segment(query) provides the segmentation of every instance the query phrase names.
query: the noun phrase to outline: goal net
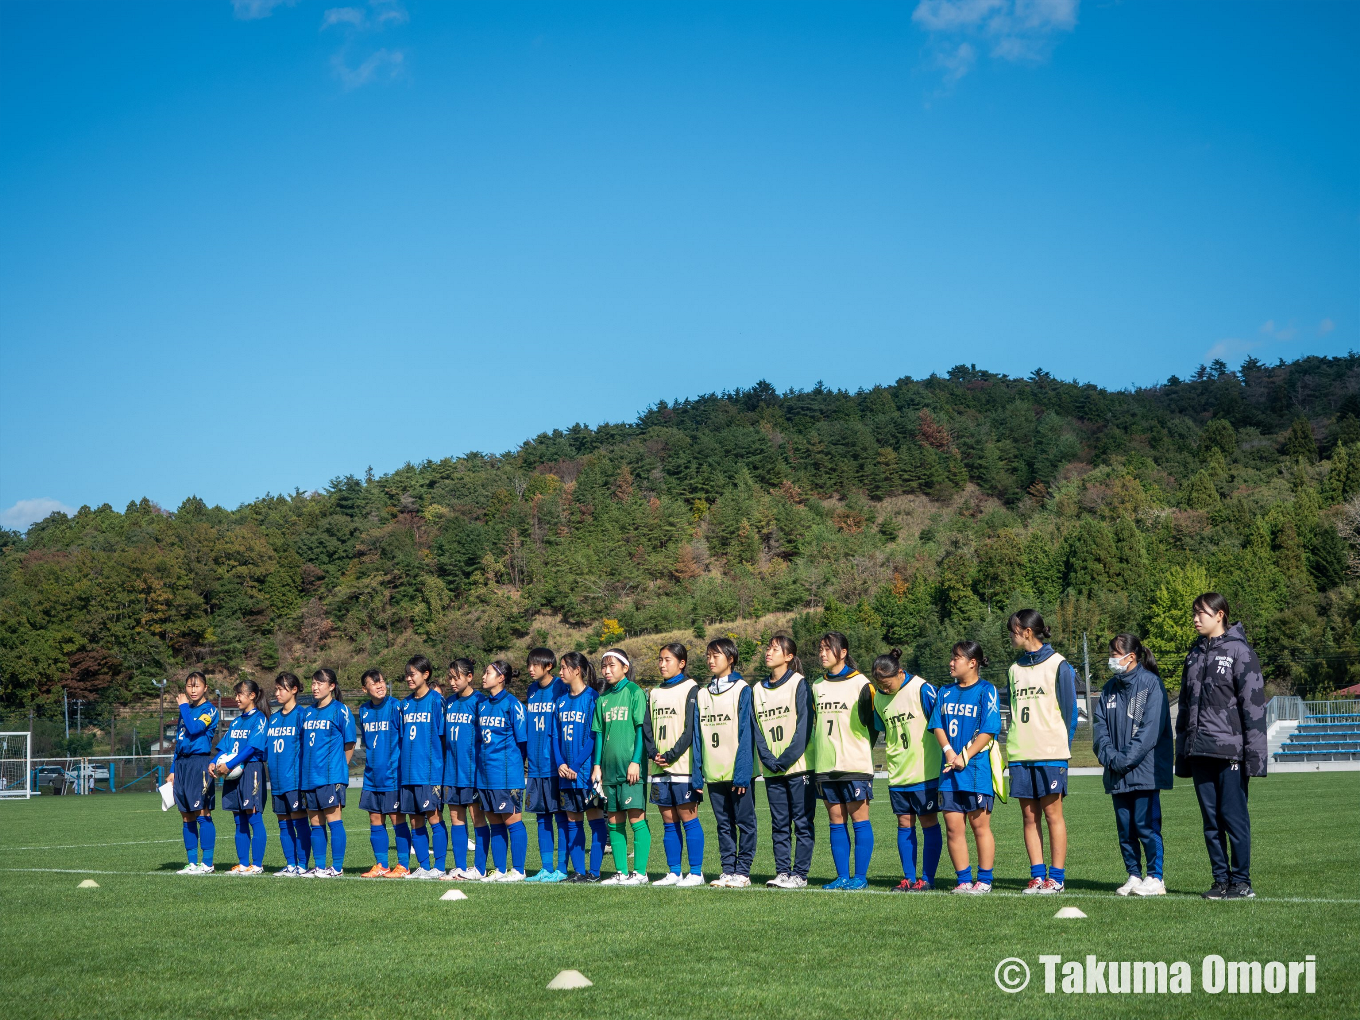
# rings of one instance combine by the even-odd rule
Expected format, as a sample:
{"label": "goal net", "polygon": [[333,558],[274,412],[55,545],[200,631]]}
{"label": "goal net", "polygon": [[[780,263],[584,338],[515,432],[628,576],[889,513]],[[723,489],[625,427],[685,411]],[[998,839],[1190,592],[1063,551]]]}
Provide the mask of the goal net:
{"label": "goal net", "polygon": [[28,798],[31,794],[31,734],[27,732],[0,732],[0,799],[17,798]]}

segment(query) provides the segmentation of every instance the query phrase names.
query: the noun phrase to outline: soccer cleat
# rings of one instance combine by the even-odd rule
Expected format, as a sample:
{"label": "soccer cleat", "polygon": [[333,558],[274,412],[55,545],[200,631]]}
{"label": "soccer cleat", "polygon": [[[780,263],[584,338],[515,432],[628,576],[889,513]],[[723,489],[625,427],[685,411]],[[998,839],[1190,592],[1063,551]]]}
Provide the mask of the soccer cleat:
{"label": "soccer cleat", "polygon": [[398,863],[398,864],[389,868],[384,877],[393,878],[406,878],[410,873],[409,869],[405,866]]}
{"label": "soccer cleat", "polygon": [[199,865],[196,874],[200,876],[214,874],[215,872],[215,865],[204,863]]}
{"label": "soccer cleat", "polygon": [[501,875],[499,881],[503,883],[512,883],[523,882],[526,880],[524,872],[514,869],[511,870]]}
{"label": "soccer cleat", "polygon": [[1053,895],[1063,893],[1065,884],[1050,877],[1045,880],[1042,886],[1037,892],[1041,895]]}
{"label": "soccer cleat", "polygon": [[657,887],[671,887],[676,886],[681,882],[681,877],[678,873],[670,872],[652,884]]}
{"label": "soccer cleat", "polygon": [[785,884],[789,876],[784,872],[780,872],[776,876],[765,883],[767,887],[776,888],[786,888]]}
{"label": "soccer cleat", "polygon": [[933,890],[934,885],[932,880],[919,878],[911,885],[911,892],[923,892]]}
{"label": "soccer cleat", "polygon": [[1202,898],[1213,900],[1220,900],[1225,898],[1229,888],[1226,882],[1215,881],[1209,890],[1202,894]]}
{"label": "soccer cleat", "polygon": [[1032,877],[1023,890],[1023,894],[1028,895],[1038,894],[1041,890],[1045,880],[1038,877]]}
{"label": "soccer cleat", "polygon": [[338,877],[339,873],[334,868],[328,867],[318,867],[312,871],[312,877],[322,879],[326,879]]}
{"label": "soccer cleat", "polygon": [[1256,895],[1250,884],[1244,882],[1232,884],[1222,898],[1226,900],[1249,899],[1255,898]]}
{"label": "soccer cleat", "polygon": [[804,889],[808,884],[807,880],[804,876],[794,875],[790,875],[784,888],[791,890]]}
{"label": "soccer cleat", "polygon": [[608,878],[602,879],[601,884],[613,886],[618,885],[624,885],[628,883],[628,875],[624,872],[616,872]]}
{"label": "soccer cleat", "polygon": [[585,876],[578,873],[574,873],[566,878],[566,884],[584,884],[587,880]]}
{"label": "soccer cleat", "polygon": [[437,868],[431,868],[429,877],[434,880],[442,880],[444,877],[446,872],[444,870]]}
{"label": "soccer cleat", "polygon": [[733,874],[728,884],[728,888],[745,888],[750,887],[751,883],[749,876],[741,874]]}
{"label": "soccer cleat", "polygon": [[479,880],[483,882],[498,882],[502,881],[504,877],[504,873],[498,870],[494,870],[487,873]]}
{"label": "soccer cleat", "polygon": [[987,894],[992,891],[992,882],[973,882],[970,892],[977,895]]}
{"label": "soccer cleat", "polygon": [[239,863],[232,867],[226,874],[233,876],[240,876],[249,873],[249,865]]}
{"label": "soccer cleat", "polygon": [[952,892],[956,894],[970,894],[974,891],[972,882],[960,882],[953,888]]}
{"label": "soccer cleat", "polygon": [[1142,875],[1136,875],[1130,874],[1125,883],[1115,890],[1116,894],[1120,896],[1127,896],[1138,893],[1143,883]]}
{"label": "soccer cleat", "polygon": [[889,891],[893,893],[906,893],[912,891],[912,881],[905,878]]}
{"label": "soccer cleat", "polygon": [[431,874],[429,870],[423,867],[418,867],[403,877],[409,880],[422,880],[430,878]]}
{"label": "soccer cleat", "polygon": [[376,863],[373,867],[366,872],[362,873],[361,878],[370,879],[387,877],[390,873],[390,869],[380,863]]}
{"label": "soccer cleat", "polygon": [[451,868],[446,870],[442,876],[441,880],[449,882],[464,880],[464,873],[462,869],[456,868]]}
{"label": "soccer cleat", "polygon": [[724,872],[709,883],[710,887],[721,888],[725,888],[729,887],[733,876],[729,873]]}
{"label": "soccer cleat", "polygon": [[701,887],[706,883],[702,873],[691,872],[681,877],[676,886],[682,888]]}
{"label": "soccer cleat", "polygon": [[600,875],[596,873],[587,873],[583,878],[584,883],[589,884],[602,884],[602,880]]}
{"label": "soccer cleat", "polygon": [[198,873],[199,865],[195,862],[190,862],[183,868],[178,870],[175,874],[184,875],[194,875]]}
{"label": "soccer cleat", "polygon": [[531,876],[526,877],[524,881],[532,883],[538,883],[546,881],[552,873],[549,869],[541,868],[540,871]]}
{"label": "soccer cleat", "polygon": [[304,878],[314,878],[318,877],[316,868],[310,869],[301,869],[297,877]]}
{"label": "soccer cleat", "polygon": [[479,882],[485,880],[485,874],[474,866],[463,869],[461,881],[466,881]]}
{"label": "soccer cleat", "polygon": [[634,871],[629,877],[626,884],[633,886],[644,886],[650,884],[649,876],[644,873]]}
{"label": "soccer cleat", "polygon": [[846,889],[849,877],[839,877],[833,881],[825,884],[821,887],[825,890],[837,891]]}
{"label": "soccer cleat", "polygon": [[563,882],[567,880],[567,875],[565,871],[559,870],[555,870],[543,881],[548,884],[555,884]]}
{"label": "soccer cleat", "polygon": [[846,880],[845,889],[849,891],[856,891],[866,889],[868,885],[867,877],[863,876],[853,876]]}
{"label": "soccer cleat", "polygon": [[1151,896],[1166,895],[1167,891],[1164,882],[1161,878],[1149,877],[1144,879],[1139,887],[1133,891],[1135,895],[1144,896]]}
{"label": "soccer cleat", "polygon": [[252,865],[243,873],[249,877],[254,877],[263,875],[265,869],[261,866],[256,865]]}

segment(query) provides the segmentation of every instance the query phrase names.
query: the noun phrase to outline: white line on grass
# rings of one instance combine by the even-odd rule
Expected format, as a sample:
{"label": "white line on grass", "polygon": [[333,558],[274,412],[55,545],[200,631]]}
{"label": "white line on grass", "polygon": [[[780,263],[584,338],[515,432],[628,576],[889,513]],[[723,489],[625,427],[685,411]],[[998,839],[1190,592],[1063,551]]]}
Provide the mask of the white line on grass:
{"label": "white line on grass", "polygon": [[[109,871],[86,869],[25,868],[0,868],[0,872],[33,873],[87,874],[182,877],[176,872],[166,870],[148,871]],[[1254,901],[1268,903],[1332,904],[1345,905],[1360,904],[1360,898],[1275,897],[1258,895]],[[1086,899],[1109,900],[1116,897],[1116,893],[1080,892],[1065,892],[1060,895],[1062,899]],[[1020,892],[994,891],[985,896],[991,898],[1021,898],[1054,902],[1054,896],[1037,897]],[[918,898],[920,894],[894,894],[884,889],[865,889],[856,891],[841,891],[847,897],[864,894],[871,895],[901,895],[904,900]],[[1195,893],[1170,893],[1163,897],[1140,897],[1140,900],[1191,901],[1201,898]],[[342,880],[356,881],[375,886],[393,883],[364,878],[354,875],[337,876]],[[786,890],[766,889],[753,886],[743,892],[753,893],[778,894]],[[226,871],[214,872],[215,877],[233,877]],[[826,891],[809,888],[808,892],[821,893]],[[480,882],[458,884],[479,886]],[[937,900],[942,897],[926,897]]]}
{"label": "white line on grass", "polygon": [[12,851],[50,850],[59,849],[82,848],[98,848],[116,846],[174,843],[181,843],[183,839],[165,839],[163,840],[147,840],[103,843],[97,844],[58,845],[50,846],[31,846],[9,847],[0,846],[0,853]]}

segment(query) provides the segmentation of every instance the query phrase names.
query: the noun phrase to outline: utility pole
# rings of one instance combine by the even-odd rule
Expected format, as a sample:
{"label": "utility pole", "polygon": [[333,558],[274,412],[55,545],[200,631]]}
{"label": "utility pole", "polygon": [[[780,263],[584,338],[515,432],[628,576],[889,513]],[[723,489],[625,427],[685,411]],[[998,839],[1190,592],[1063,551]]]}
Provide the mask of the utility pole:
{"label": "utility pole", "polygon": [[160,694],[160,704],[159,708],[160,718],[160,727],[157,742],[157,752],[164,754],[164,690],[168,681],[165,677],[157,681],[152,681],[153,684],[158,687]]}
{"label": "utility pole", "polygon": [[1088,640],[1087,632],[1083,632],[1083,660],[1085,679],[1085,703],[1088,723],[1091,719],[1090,686],[1090,674]]}
{"label": "utility pole", "polygon": [[81,707],[84,703],[84,699],[76,699],[77,711],[77,729],[78,735],[82,732],[81,727]]}
{"label": "utility pole", "polygon": [[69,741],[69,702],[67,689],[63,686],[63,702],[64,714],[65,736]]}

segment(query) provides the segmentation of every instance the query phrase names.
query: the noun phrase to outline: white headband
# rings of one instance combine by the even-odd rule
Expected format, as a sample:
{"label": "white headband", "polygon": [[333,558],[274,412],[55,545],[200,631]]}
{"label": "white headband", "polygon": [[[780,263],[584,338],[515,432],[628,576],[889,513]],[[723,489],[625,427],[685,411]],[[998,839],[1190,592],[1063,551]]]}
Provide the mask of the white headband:
{"label": "white headband", "polygon": [[620,652],[611,650],[607,652],[602,656],[602,660],[609,658],[614,658],[621,662],[626,669],[632,665],[626,656]]}

